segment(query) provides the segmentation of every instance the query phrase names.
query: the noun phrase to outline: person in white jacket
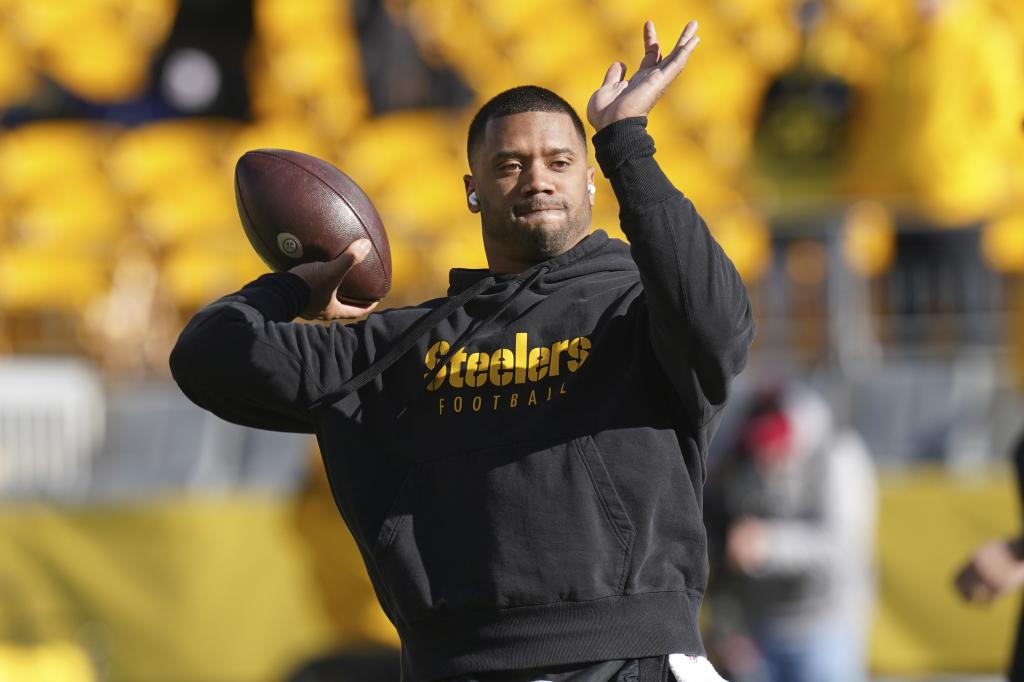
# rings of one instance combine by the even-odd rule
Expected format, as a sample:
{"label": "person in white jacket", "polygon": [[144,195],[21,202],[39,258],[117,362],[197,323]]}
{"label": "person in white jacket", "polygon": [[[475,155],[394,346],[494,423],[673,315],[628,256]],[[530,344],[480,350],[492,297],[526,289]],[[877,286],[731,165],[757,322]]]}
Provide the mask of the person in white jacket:
{"label": "person in white jacket", "polygon": [[711,472],[706,499],[706,517],[713,560],[711,647],[717,651],[727,675],[738,682],[852,682],[866,680],[866,641],[873,593],[872,556],[877,496],[873,462],[861,438],[851,430],[837,426],[831,409],[821,394],[797,382],[758,391],[736,433],[733,445]]}

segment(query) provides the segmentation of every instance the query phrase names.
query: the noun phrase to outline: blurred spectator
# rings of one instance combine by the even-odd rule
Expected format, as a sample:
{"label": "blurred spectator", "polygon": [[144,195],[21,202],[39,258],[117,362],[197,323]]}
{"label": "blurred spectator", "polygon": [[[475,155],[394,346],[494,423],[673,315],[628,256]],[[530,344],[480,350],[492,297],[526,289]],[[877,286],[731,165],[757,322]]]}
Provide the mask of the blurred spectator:
{"label": "blurred spectator", "polygon": [[734,436],[734,443],[711,471],[705,505],[712,567],[711,620],[708,642],[726,676],[735,682],[851,682],[865,679],[865,641],[872,598],[871,553],[876,506],[876,492],[873,464],[859,436],[836,425],[830,407],[819,393],[793,382],[780,387],[761,390],[753,399]]}
{"label": "blurred spectator", "polygon": [[[966,564],[958,573],[955,580],[956,588],[964,599],[977,603],[988,604],[1005,594],[1024,586],[1024,535],[1017,537],[992,539],[977,548]],[[1008,682],[1024,682],[1024,612],[1019,622],[1008,674]],[[1024,501],[1024,433],[1018,439],[1013,458],[1017,476],[1019,498]]]}

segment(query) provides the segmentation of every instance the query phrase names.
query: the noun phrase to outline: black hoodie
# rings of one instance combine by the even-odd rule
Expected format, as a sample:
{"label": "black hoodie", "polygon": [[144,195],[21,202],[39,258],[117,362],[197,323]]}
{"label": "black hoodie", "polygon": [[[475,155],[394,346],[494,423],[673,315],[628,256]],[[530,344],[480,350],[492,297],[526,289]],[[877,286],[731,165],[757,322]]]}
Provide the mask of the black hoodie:
{"label": "black hoodie", "polygon": [[338,508],[357,541],[378,597],[401,637],[407,679],[430,680],[474,672],[703,652],[697,617],[708,574],[701,508],[707,448],[732,377],[742,369],[755,329],[742,281],[693,207],[660,172],[644,117],[614,123],[594,136],[597,160],[615,190],[628,245],[597,230],[569,251],[517,274],[492,275],[486,270],[452,270],[448,298],[372,314],[359,324],[322,326],[291,322],[308,302],[309,287],[293,273],[269,274],[203,309],[185,328],[170,358],[173,375],[189,399],[229,421],[265,429],[316,433]]}

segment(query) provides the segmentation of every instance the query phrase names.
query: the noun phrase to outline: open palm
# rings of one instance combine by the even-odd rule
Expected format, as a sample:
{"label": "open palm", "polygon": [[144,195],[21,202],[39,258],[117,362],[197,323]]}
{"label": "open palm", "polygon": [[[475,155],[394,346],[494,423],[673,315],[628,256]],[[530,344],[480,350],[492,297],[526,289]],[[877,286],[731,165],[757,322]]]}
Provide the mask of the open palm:
{"label": "open palm", "polygon": [[696,33],[698,26],[696,21],[688,22],[671,53],[662,59],[654,22],[646,21],[643,28],[644,56],[632,79],[626,79],[626,65],[617,61],[608,69],[602,85],[590,98],[587,108],[587,118],[597,131],[616,121],[631,117],[646,116],[668,86],[681,71],[700,40]]}

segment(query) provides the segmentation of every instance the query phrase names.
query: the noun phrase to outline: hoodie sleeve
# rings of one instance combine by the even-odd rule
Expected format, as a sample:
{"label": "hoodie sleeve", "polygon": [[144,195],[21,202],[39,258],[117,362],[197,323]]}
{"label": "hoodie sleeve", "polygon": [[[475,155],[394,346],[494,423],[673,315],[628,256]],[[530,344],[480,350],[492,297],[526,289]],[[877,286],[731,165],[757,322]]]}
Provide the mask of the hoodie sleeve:
{"label": "hoodie sleeve", "polygon": [[694,405],[697,423],[706,424],[725,403],[729,382],[745,365],[755,327],[745,287],[728,257],[714,239],[692,203],[675,188],[654,160],[655,143],[646,130],[646,116],[618,121],[599,131],[593,138],[597,161],[610,181],[620,206],[620,221],[640,273],[650,337],[656,357],[686,405]]}
{"label": "hoodie sleeve", "polygon": [[308,404],[324,393],[324,386],[336,386],[350,376],[362,352],[356,325],[333,324],[329,327],[291,322],[305,309],[310,293],[308,285],[293,273],[271,273],[263,276],[238,291],[205,307],[186,325],[170,355],[170,366],[173,377],[185,395],[196,404],[233,423],[269,430],[311,433],[313,428]]}

